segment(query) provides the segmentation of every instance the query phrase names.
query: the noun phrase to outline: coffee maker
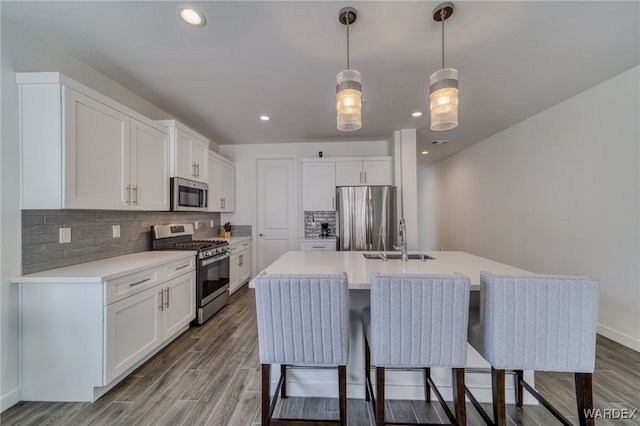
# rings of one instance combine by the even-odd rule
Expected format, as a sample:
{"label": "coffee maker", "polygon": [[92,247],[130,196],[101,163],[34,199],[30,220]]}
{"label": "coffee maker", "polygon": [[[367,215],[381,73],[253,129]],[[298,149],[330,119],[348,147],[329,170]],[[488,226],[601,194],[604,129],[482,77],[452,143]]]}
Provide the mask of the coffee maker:
{"label": "coffee maker", "polygon": [[329,235],[329,225],[330,224],[322,222],[324,223],[321,223],[321,237],[328,237]]}

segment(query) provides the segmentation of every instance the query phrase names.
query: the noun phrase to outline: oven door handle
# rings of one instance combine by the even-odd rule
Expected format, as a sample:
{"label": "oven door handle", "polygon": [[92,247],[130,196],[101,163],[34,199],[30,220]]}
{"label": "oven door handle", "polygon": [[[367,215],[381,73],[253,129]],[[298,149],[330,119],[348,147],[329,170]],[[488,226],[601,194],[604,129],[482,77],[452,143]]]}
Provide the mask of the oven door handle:
{"label": "oven door handle", "polygon": [[225,254],[206,259],[202,260],[201,262],[201,266],[206,266],[219,261],[229,258],[230,254],[227,252]]}

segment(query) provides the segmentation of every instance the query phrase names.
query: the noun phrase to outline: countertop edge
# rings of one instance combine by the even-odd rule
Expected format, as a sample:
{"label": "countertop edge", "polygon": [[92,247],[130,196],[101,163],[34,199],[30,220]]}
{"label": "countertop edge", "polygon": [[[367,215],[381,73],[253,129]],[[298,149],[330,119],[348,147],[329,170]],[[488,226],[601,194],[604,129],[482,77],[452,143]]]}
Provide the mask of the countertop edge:
{"label": "countertop edge", "polygon": [[[69,266],[25,275],[11,276],[11,283],[100,283],[138,272],[150,268],[161,266],[167,263],[194,256],[196,251],[145,251],[84,263]],[[94,268],[95,272],[90,270]]]}

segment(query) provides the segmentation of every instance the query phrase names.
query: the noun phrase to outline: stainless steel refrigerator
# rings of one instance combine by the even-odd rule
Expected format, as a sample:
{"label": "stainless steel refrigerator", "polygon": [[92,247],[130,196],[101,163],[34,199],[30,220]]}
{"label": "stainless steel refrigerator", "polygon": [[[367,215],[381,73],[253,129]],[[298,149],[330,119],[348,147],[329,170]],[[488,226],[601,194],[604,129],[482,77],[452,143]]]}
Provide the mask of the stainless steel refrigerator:
{"label": "stainless steel refrigerator", "polygon": [[337,247],[339,251],[383,251],[386,243],[386,250],[393,250],[393,245],[397,242],[396,197],[396,186],[345,186],[336,188],[336,225]]}

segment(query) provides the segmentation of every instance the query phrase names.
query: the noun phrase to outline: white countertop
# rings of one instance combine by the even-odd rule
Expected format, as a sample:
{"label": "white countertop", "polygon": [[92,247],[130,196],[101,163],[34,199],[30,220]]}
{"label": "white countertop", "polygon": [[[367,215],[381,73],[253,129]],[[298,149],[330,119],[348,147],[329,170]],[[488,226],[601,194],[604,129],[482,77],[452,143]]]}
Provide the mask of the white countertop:
{"label": "white countertop", "polygon": [[[461,273],[470,278],[472,287],[478,288],[480,284],[480,272],[485,271],[500,274],[525,274],[529,272],[511,266],[462,252],[433,251],[415,252],[409,253],[423,253],[435,258],[427,261],[415,260],[404,262],[395,259],[384,262],[380,259],[367,259],[363,256],[363,252],[341,251],[291,251],[286,253],[263,271],[270,274],[321,274],[346,272],[349,283],[349,288],[353,290],[368,290],[370,286],[370,276],[372,272],[387,273],[446,274]],[[250,281],[250,287],[254,288],[254,282]]]}
{"label": "white countertop", "polygon": [[252,236],[232,236],[228,238],[219,237],[209,238],[206,240],[217,240],[226,241],[231,245],[243,242],[249,240],[251,240]]}
{"label": "white countertop", "polygon": [[187,250],[185,251],[147,251],[124,255],[101,260],[64,267],[21,276],[12,277],[12,282],[19,283],[40,282],[82,282],[91,283],[102,282],[140,271],[145,269],[159,266],[185,258],[194,257],[197,252]]}

